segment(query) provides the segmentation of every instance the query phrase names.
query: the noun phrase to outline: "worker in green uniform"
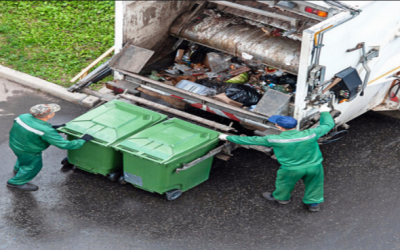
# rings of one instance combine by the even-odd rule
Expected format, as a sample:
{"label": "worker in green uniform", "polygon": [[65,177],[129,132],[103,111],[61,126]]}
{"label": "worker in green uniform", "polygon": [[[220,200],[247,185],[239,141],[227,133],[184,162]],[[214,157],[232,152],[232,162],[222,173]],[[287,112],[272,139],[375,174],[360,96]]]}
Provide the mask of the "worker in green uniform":
{"label": "worker in green uniform", "polygon": [[20,189],[26,191],[34,191],[38,190],[38,186],[27,182],[31,181],[42,169],[42,152],[51,145],[55,146],[62,149],[77,149],[83,146],[85,142],[89,141],[94,138],[86,133],[82,138],[71,141],[66,140],[58,134],[56,128],[66,125],[55,125],[53,126],[46,121],[54,117],[55,113],[60,110],[60,106],[56,104],[39,104],[30,108],[30,114],[22,114],[14,120],[14,124],[10,132],[9,146],[17,157],[17,160],[14,169],[15,176],[7,181],[7,187]]}
{"label": "worker in green uniform", "polygon": [[318,127],[301,131],[296,130],[297,120],[292,117],[284,116],[270,116],[269,121],[275,124],[278,129],[282,131],[279,135],[270,135],[262,137],[253,136],[249,137],[220,135],[220,140],[227,140],[238,144],[247,145],[257,145],[269,147],[273,147],[277,159],[281,166],[278,171],[274,193],[264,191],[263,197],[271,201],[276,201],[281,204],[287,204],[290,202],[291,194],[297,182],[302,179],[305,185],[305,192],[303,201],[308,207],[310,211],[319,211],[319,203],[324,201],[323,193],[324,173],[322,164],[323,158],[317,140],[333,128],[335,123],[329,112],[330,108],[327,106],[320,107],[320,124]]}

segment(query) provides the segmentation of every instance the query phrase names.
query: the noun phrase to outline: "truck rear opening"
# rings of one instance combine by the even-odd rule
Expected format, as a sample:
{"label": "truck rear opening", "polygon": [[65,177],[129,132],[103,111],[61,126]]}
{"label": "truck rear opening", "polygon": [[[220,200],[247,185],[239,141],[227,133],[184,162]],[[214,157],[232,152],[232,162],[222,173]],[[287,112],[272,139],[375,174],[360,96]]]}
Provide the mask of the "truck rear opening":
{"label": "truck rear opening", "polygon": [[[323,9],[328,13],[324,17],[305,11],[307,7],[317,10],[323,8],[310,3],[305,6],[296,3],[297,9],[292,5],[283,3],[279,5],[278,1],[240,1],[240,4],[222,1],[200,2],[174,20],[167,31],[167,35],[156,51],[148,51],[149,55],[155,52],[151,57],[147,56],[148,62],[144,66],[142,50],[131,43],[125,46],[121,53],[114,58],[110,65],[115,70],[123,74],[125,80],[146,89],[147,93],[151,91],[163,96],[171,96],[185,101],[194,107],[237,121],[270,128],[266,119],[273,115],[293,115],[296,92],[296,76],[299,70],[302,32],[307,29],[332,15],[332,9]],[[292,7],[294,11],[288,11]]]}

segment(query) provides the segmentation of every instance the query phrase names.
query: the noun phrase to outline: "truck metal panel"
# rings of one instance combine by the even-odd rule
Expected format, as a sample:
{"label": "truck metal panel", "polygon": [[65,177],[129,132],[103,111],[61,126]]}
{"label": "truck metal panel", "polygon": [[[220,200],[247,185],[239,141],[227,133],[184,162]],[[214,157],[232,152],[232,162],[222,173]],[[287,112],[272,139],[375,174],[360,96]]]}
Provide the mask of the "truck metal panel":
{"label": "truck metal panel", "polygon": [[[400,16],[393,9],[400,9],[400,2],[396,1],[374,1],[362,3],[360,15],[324,34],[323,46],[320,59],[320,64],[326,66],[325,79],[327,80],[331,78],[338,72],[348,67],[355,67],[363,80],[366,73],[360,61],[362,55],[361,50],[357,50],[350,52],[346,52],[347,50],[355,47],[358,43],[365,42],[367,52],[373,49],[379,49],[379,56],[368,62],[371,72],[364,96],[358,96],[350,102],[345,102],[335,105],[335,108],[341,111],[343,114],[336,119],[337,122],[346,122],[362,114],[383,102],[393,79],[389,79],[378,83],[374,83],[375,79],[387,74],[385,77],[389,77],[400,69],[393,70],[400,66],[400,48],[400,39],[394,35],[399,29]],[[333,17],[308,29],[313,32],[317,32],[337,23],[351,14],[347,12],[342,12]]]}
{"label": "truck metal panel", "polygon": [[[122,1],[124,5],[122,16],[124,17],[123,30],[123,44],[130,42],[134,45],[147,49],[154,50],[158,49],[162,44],[163,40],[167,37],[169,28],[175,19],[184,12],[188,11],[192,5],[194,1]],[[116,12],[116,16],[122,14]]]}
{"label": "truck metal panel", "polygon": [[181,26],[187,15],[183,15],[171,25],[170,33],[175,36],[181,38],[209,47],[234,55],[240,55],[244,52],[253,56],[252,60],[260,62],[273,67],[282,69],[294,74],[298,73],[299,58],[301,43],[297,41],[284,37],[269,37],[259,28],[248,24],[242,23],[236,18],[220,17],[222,18],[215,18],[208,16],[204,16],[200,19],[196,19],[188,24],[181,30]]}

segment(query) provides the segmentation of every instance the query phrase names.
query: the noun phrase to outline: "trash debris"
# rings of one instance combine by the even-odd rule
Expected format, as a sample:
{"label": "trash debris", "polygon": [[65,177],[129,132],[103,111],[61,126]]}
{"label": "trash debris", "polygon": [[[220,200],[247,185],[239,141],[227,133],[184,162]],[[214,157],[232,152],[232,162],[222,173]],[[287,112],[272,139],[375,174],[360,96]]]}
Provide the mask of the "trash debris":
{"label": "trash debris", "polygon": [[239,84],[232,84],[231,86],[226,89],[225,93],[227,97],[233,100],[238,102],[243,103],[244,106],[249,106],[256,105],[261,98],[262,96],[255,89],[250,86]]}
{"label": "trash debris", "polygon": [[279,83],[282,84],[296,85],[297,81],[297,76],[292,75],[288,74],[284,74],[286,75],[282,75],[279,80]]}
{"label": "trash debris", "polygon": [[231,76],[231,75],[227,73],[223,73],[225,72],[218,74],[217,79],[220,81],[224,81],[232,77]]}
{"label": "trash debris", "polygon": [[277,69],[274,73],[274,75],[278,76],[276,77],[281,77],[284,73],[284,71],[278,70]]}
{"label": "trash debris", "polygon": [[220,18],[221,16],[221,14],[215,12],[214,10],[210,9],[205,9],[203,13],[214,18]]}
{"label": "trash debris", "polygon": [[233,75],[234,76],[250,71],[251,69],[246,66],[244,66],[239,68],[233,69],[230,71],[229,70],[229,74]]}
{"label": "trash debris", "polygon": [[175,85],[181,81],[183,80],[187,80],[193,82],[197,81],[196,80],[196,77],[194,76],[178,76],[180,77],[172,78],[171,79],[172,83]]}
{"label": "trash debris", "polygon": [[187,91],[201,95],[209,96],[213,96],[216,95],[216,90],[207,87],[190,81],[184,80],[182,80],[175,86],[181,89],[187,90]]}
{"label": "trash debris", "polygon": [[202,85],[207,87],[210,88],[214,89],[217,91],[217,95],[219,93],[224,93],[225,89],[231,85],[224,82],[220,81],[216,79],[197,79],[195,82]]}
{"label": "trash debris", "polygon": [[180,64],[176,64],[175,62],[175,67],[173,67],[180,71],[184,73],[190,70],[191,68],[185,65]]}
{"label": "trash debris", "polygon": [[252,105],[251,107],[250,105],[249,111],[254,111],[254,109],[258,106],[256,105]]}
{"label": "trash debris", "polygon": [[213,99],[229,104],[233,106],[240,107],[244,106],[243,105],[243,104],[233,100],[228,97],[227,96],[225,93],[223,93],[213,96]]}
{"label": "trash debris", "polygon": [[277,69],[270,67],[266,67],[265,70],[265,72],[269,74],[274,73],[278,70]]}
{"label": "trash debris", "polygon": [[210,79],[218,77],[218,74],[214,72],[207,72],[205,75]]}
{"label": "trash debris", "polygon": [[[238,56],[234,56],[205,47],[194,43],[188,42],[185,46],[180,46],[175,52],[174,64],[168,68],[153,70],[148,77],[154,80],[161,81],[168,85],[177,87],[196,94],[207,96],[230,105],[258,113],[257,104],[267,92],[272,90],[292,96],[296,90],[297,76],[252,60],[253,56],[244,52]],[[270,32],[269,36],[273,36],[277,31],[266,26],[263,29],[265,33]],[[210,12],[209,15],[219,14]]]}
{"label": "trash debris", "polygon": [[191,63],[199,64],[199,63],[203,64],[204,61],[209,52],[213,52],[214,50],[212,49],[194,44],[195,45],[191,45],[189,51],[189,58]]}
{"label": "trash debris", "polygon": [[288,92],[284,86],[282,85],[273,85],[275,86],[271,87],[271,89],[278,91],[282,93],[288,93]]}
{"label": "trash debris", "polygon": [[268,36],[272,35],[271,34],[274,29],[269,27],[262,27],[261,30]]}
{"label": "trash debris", "polygon": [[166,80],[166,79],[158,74],[157,71],[153,70],[151,74],[151,75],[148,76],[149,78],[157,81],[160,80]]}
{"label": "trash debris", "polygon": [[278,77],[276,75],[272,74],[266,74],[268,75],[264,75],[259,78],[262,81],[266,82],[267,84],[272,83],[278,83]]}
{"label": "trash debris", "polygon": [[234,84],[246,83],[249,79],[249,75],[247,72],[243,73],[232,78],[225,82],[230,83],[236,83]]}
{"label": "trash debris", "polygon": [[177,50],[177,53],[175,58],[175,62],[180,63],[181,63],[185,52],[186,51],[182,49],[178,49],[180,50]]}
{"label": "trash debris", "polygon": [[242,52],[242,58],[246,60],[252,60],[253,58],[253,56],[245,52]]}
{"label": "trash debris", "polygon": [[207,53],[206,59],[207,63],[206,64],[211,70],[213,72],[217,73],[225,70],[230,68],[229,67],[230,63],[227,61],[231,60],[232,56],[228,55],[224,55],[223,53],[219,53],[211,52],[212,53]]}
{"label": "trash debris", "polygon": [[203,75],[209,70],[205,68],[204,65],[200,64],[193,64],[193,69],[188,72],[189,75],[198,76]]}
{"label": "trash debris", "polygon": [[180,74],[180,72],[179,71],[183,72],[181,74],[184,74],[188,72],[191,68],[185,65],[176,63],[175,64],[173,68],[169,70],[164,70],[167,72],[171,74]]}

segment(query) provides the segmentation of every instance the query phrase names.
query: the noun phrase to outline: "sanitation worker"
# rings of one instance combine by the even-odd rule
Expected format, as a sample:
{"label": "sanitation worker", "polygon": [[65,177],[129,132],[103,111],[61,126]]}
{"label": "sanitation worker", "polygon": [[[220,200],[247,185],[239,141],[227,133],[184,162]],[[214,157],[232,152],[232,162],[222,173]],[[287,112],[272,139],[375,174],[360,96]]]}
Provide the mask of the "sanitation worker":
{"label": "sanitation worker", "polygon": [[249,137],[220,135],[220,140],[227,140],[238,144],[247,145],[259,145],[273,148],[278,161],[281,165],[277,173],[275,191],[271,192],[265,192],[262,194],[265,199],[272,201],[276,201],[281,204],[286,204],[290,203],[291,193],[299,180],[303,180],[305,187],[305,193],[302,201],[307,205],[309,210],[315,212],[319,211],[319,203],[324,201],[323,193],[324,173],[322,164],[323,158],[317,140],[333,128],[335,124],[333,119],[329,112],[330,108],[324,105],[320,109],[321,114],[320,119],[320,125],[316,128],[301,131],[296,130],[297,120],[292,117],[286,116],[270,116],[269,121],[275,124],[278,129],[282,131],[279,135],[270,135],[262,137],[253,136]]}
{"label": "sanitation worker", "polygon": [[55,113],[60,110],[60,106],[56,104],[39,104],[30,108],[30,114],[22,114],[14,120],[14,124],[10,132],[9,146],[17,157],[17,160],[14,169],[15,176],[7,181],[7,187],[14,188],[26,191],[37,191],[39,186],[29,183],[40,171],[42,168],[42,152],[51,145],[55,146],[62,149],[77,149],[83,146],[84,143],[94,138],[86,133],[81,139],[69,141],[59,135],[56,129],[66,125],[55,125],[53,126],[46,121],[54,117]]}

